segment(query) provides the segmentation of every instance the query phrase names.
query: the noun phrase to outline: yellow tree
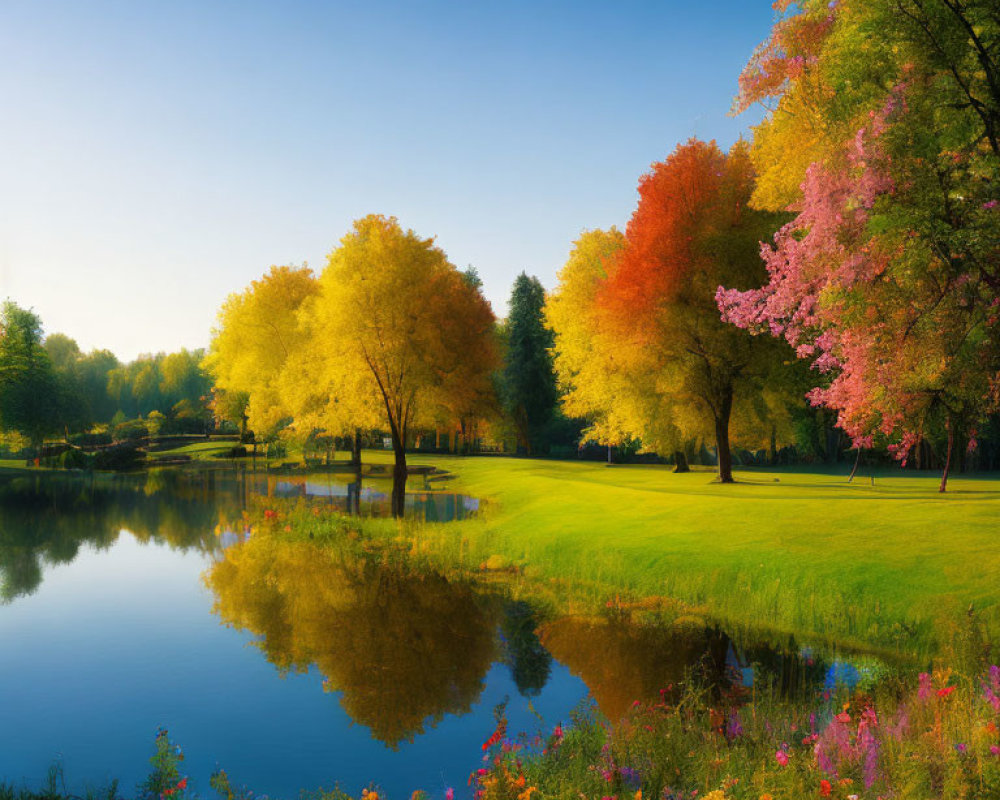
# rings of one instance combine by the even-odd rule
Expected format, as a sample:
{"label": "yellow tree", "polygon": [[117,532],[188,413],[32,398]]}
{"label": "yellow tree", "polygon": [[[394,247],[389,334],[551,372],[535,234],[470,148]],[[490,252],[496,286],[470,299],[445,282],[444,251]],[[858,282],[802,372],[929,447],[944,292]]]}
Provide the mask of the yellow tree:
{"label": "yellow tree", "polygon": [[456,269],[432,239],[423,239],[411,230],[403,230],[395,218],[373,215],[359,219],[330,256],[320,279],[320,293],[308,310],[313,368],[327,386],[356,386],[350,400],[378,413],[389,430],[395,456],[393,514],[402,515],[406,474],[405,448],[409,431],[420,425],[432,426],[443,410],[453,407],[471,382],[483,382],[495,367],[495,348],[489,344],[493,338],[494,314],[477,286]]}
{"label": "yellow tree", "polygon": [[274,429],[280,421],[290,416],[278,384],[287,360],[303,346],[306,338],[297,313],[305,301],[317,293],[317,280],[307,267],[273,266],[261,279],[253,281],[243,292],[230,294],[219,313],[219,324],[213,335],[209,354],[204,363],[214,377],[216,388],[229,393],[246,393],[249,397],[247,414],[251,427],[256,430]]}
{"label": "yellow tree", "polygon": [[554,363],[564,412],[567,416],[586,419],[590,423],[584,434],[587,439],[611,447],[640,435],[643,427],[637,424],[630,400],[634,395],[616,357],[614,345],[599,329],[599,320],[595,303],[598,294],[625,243],[625,237],[615,226],[606,231],[600,230],[584,231],[574,244],[566,263],[558,275],[559,284],[546,300],[545,321],[554,334]]}

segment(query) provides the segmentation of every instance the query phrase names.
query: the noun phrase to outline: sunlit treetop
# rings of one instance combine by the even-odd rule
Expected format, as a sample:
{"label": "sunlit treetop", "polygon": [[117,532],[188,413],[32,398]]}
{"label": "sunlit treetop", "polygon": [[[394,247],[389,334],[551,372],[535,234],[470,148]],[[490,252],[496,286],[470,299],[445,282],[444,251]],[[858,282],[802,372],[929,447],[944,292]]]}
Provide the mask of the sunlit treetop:
{"label": "sunlit treetop", "polygon": [[297,312],[304,302],[318,292],[317,281],[307,267],[274,266],[260,279],[253,281],[247,289],[228,297],[219,314],[219,326],[214,332],[206,364],[214,376],[217,388],[232,392],[247,392],[250,396],[249,410],[252,427],[261,429],[271,427],[285,414],[276,382],[286,361],[300,346],[304,339]]}

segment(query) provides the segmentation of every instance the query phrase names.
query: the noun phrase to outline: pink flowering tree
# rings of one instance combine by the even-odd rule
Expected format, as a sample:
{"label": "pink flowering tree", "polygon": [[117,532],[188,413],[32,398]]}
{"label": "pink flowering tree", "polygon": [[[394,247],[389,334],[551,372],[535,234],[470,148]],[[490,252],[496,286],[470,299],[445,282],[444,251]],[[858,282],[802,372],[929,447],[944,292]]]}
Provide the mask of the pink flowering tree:
{"label": "pink flowering tree", "polygon": [[933,132],[934,98],[908,81],[899,83],[884,103],[830,161],[808,168],[796,217],[760,250],[770,278],[762,288],[744,291],[719,287],[716,298],[724,320],[756,333],[786,338],[801,358],[810,359],[821,380],[808,399],[835,412],[839,424],[857,448],[871,447],[878,436],[903,463],[921,440],[936,440],[945,466],[940,489],[944,492],[956,442],[961,437],[974,449],[976,425],[996,406],[1000,371],[997,322],[1000,299],[1000,210],[989,170],[997,171],[984,146],[950,152]]}

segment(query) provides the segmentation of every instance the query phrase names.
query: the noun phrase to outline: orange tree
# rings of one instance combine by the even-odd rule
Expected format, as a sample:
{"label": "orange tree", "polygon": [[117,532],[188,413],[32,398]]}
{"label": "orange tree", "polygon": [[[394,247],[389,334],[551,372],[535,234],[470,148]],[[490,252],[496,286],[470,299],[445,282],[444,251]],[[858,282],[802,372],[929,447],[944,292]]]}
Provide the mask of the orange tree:
{"label": "orange tree", "polygon": [[690,140],[641,178],[639,203],[627,227],[624,244],[616,265],[596,297],[601,329],[634,391],[652,393],[655,402],[646,404],[648,424],[667,416],[682,436],[715,436],[720,482],[733,482],[729,427],[735,411],[741,423],[761,431],[777,400],[787,399],[766,384],[787,357],[787,346],[752,336],[721,321],[715,299],[718,285],[756,287],[765,275],[758,242],[769,237],[780,221],[775,213],[752,210],[747,204],[754,187],[754,172],[745,146],[739,142],[727,155],[714,143]]}

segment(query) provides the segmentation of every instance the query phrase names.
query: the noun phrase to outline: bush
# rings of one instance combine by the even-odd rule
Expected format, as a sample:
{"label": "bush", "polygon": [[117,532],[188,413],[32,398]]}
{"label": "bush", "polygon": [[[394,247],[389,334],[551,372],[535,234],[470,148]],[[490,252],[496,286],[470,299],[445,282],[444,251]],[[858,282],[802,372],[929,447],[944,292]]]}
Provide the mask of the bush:
{"label": "bush", "polygon": [[86,454],[79,449],[75,448],[71,448],[66,450],[57,457],[56,462],[56,466],[63,469],[89,469],[92,465],[93,457]]}
{"label": "bush", "polygon": [[146,457],[145,453],[141,452],[135,444],[126,443],[97,451],[93,457],[93,468],[101,470],[125,470],[134,469],[140,466]]}
{"label": "bush", "polygon": [[131,442],[147,438],[150,432],[142,419],[126,421],[115,425],[112,430],[112,437],[114,442]]}

